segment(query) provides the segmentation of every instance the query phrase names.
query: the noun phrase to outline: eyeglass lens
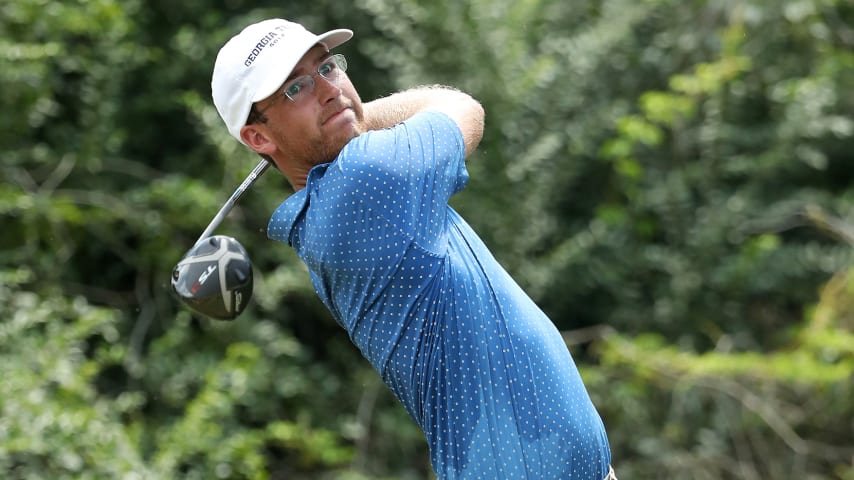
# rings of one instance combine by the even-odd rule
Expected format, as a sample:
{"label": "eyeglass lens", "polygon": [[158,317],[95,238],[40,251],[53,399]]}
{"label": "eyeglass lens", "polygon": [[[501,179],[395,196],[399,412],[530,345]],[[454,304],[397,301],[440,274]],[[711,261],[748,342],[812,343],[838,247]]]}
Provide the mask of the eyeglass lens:
{"label": "eyeglass lens", "polygon": [[314,76],[319,75],[327,81],[336,86],[341,72],[346,71],[347,67],[346,58],[341,54],[335,54],[318,66],[316,74],[304,75],[295,79],[285,86],[283,93],[291,102],[296,102],[312,93],[316,84]]}

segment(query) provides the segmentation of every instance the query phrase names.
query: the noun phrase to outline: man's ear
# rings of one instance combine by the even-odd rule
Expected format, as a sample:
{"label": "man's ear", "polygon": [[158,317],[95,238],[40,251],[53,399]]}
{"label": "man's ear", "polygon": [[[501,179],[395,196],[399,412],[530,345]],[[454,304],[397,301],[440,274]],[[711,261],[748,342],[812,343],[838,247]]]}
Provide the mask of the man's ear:
{"label": "man's ear", "polygon": [[268,136],[265,128],[258,124],[249,124],[242,127],[240,131],[241,138],[244,143],[257,153],[270,156],[276,151],[277,147]]}

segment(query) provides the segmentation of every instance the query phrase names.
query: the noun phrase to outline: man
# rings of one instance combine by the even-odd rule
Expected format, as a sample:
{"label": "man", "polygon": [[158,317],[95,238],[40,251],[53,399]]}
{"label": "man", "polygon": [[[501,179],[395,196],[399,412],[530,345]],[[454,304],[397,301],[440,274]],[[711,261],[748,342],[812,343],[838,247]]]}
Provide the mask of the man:
{"label": "man", "polygon": [[273,19],[248,26],[224,45],[216,60],[212,82],[214,103],[232,135],[277,166],[296,191],[277,208],[268,225],[268,237],[290,244],[306,264],[315,290],[338,322],[425,433],[429,443],[432,466],[440,479],[614,479],[605,430],[560,334],[546,316],[506,273],[471,228],[447,203],[469,181],[464,161],[481,141],[484,113],[479,103],[466,94],[447,87],[419,87],[363,104],[346,74],[346,59],[329,51],[353,37],[351,30],[334,30],[318,36],[287,20]]}

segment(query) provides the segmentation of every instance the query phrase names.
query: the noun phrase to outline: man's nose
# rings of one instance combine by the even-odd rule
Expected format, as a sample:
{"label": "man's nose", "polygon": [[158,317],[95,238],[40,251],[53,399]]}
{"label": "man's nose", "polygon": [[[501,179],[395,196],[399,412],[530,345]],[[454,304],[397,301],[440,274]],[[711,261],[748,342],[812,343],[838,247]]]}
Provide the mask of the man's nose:
{"label": "man's nose", "polygon": [[316,91],[318,92],[320,103],[327,103],[341,95],[342,91],[338,84],[339,83],[340,75],[332,80],[326,78],[320,75],[315,76],[316,86]]}

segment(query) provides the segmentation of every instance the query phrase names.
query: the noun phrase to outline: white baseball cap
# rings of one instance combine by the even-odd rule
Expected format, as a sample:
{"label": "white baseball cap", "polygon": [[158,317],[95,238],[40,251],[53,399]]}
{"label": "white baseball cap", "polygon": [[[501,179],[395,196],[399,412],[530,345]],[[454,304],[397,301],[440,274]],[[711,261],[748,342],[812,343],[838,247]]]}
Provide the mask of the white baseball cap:
{"label": "white baseball cap", "polygon": [[319,35],[309,32],[300,24],[277,18],[265,20],[248,26],[228,41],[220,50],[216,59],[211,82],[213,101],[229,132],[241,142],[240,130],[246,123],[252,104],[273,94],[285,81],[306,52],[321,42],[329,50],[351,39],[354,33],[348,29],[335,29]]}

